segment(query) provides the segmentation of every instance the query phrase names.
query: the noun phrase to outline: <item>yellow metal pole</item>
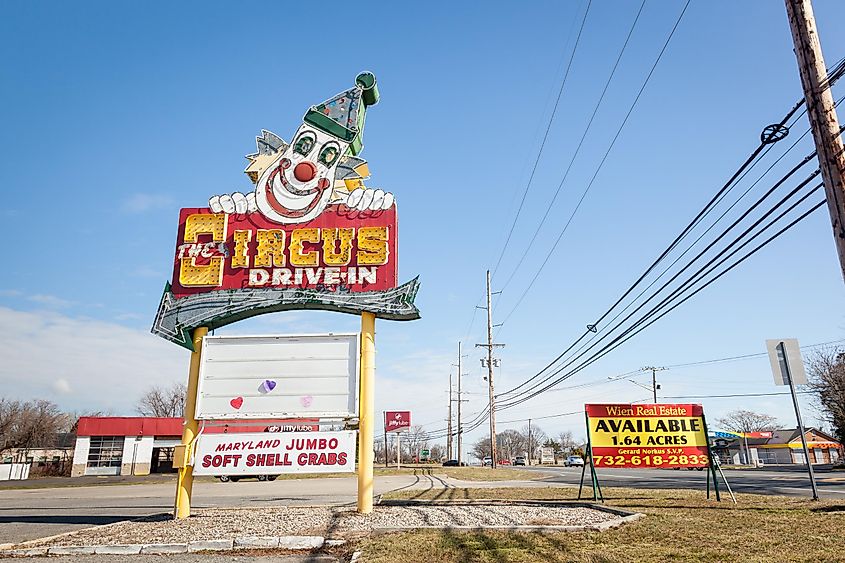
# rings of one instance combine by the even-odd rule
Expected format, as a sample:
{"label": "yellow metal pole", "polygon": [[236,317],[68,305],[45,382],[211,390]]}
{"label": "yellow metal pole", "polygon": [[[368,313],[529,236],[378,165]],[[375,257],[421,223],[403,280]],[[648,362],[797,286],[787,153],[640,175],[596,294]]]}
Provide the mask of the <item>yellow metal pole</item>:
{"label": "yellow metal pole", "polygon": [[192,454],[193,442],[198,432],[198,422],[195,417],[195,413],[202,345],[203,339],[209,330],[205,327],[198,327],[193,332],[193,343],[194,351],[191,356],[189,374],[184,413],[184,424],[181,444],[185,447],[185,458],[186,462],[183,467],[179,469],[174,512],[174,518],[183,519],[190,517],[190,508],[193,479],[192,466],[187,464]]}
{"label": "yellow metal pole", "polygon": [[359,426],[358,485],[357,512],[366,514],[372,512],[373,506],[373,483],[375,404],[374,398],[375,376],[375,317],[374,313],[362,312],[361,336]]}

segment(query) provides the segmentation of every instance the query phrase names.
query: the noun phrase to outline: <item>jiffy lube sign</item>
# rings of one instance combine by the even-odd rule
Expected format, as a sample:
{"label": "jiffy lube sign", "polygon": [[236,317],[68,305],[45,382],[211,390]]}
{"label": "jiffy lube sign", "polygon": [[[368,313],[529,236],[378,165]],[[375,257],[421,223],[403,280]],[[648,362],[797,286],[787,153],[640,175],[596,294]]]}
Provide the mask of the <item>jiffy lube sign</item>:
{"label": "jiffy lube sign", "polygon": [[379,96],[374,75],[366,71],[358,75],[353,86],[308,109],[288,140],[265,130],[256,139],[256,151],[248,155],[245,172],[252,189],[210,196],[208,206],[181,209],[170,284],[166,284],[152,332],[192,350],[191,331],[200,325],[212,330],[258,314],[299,309],[317,309],[357,314],[367,312],[389,320],[415,320],[420,315],[413,303],[419,285],[416,279],[398,286],[397,271],[397,211],[394,193],[368,185],[370,174],[368,163],[362,158],[364,120],[367,108],[377,103]]}
{"label": "jiffy lube sign", "polygon": [[194,475],[266,475],[302,472],[313,473],[355,471],[355,431],[341,431],[336,432],[286,433],[244,433],[203,435],[196,448],[193,468]]}

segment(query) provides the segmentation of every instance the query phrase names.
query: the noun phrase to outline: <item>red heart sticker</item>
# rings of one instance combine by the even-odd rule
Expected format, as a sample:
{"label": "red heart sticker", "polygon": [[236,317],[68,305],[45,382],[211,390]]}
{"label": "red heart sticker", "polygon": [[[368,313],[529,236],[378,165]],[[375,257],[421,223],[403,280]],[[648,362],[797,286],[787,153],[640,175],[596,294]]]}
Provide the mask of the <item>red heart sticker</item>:
{"label": "red heart sticker", "polygon": [[230,401],[230,405],[234,408],[236,409],[240,409],[243,404],[243,397],[238,397],[234,398]]}

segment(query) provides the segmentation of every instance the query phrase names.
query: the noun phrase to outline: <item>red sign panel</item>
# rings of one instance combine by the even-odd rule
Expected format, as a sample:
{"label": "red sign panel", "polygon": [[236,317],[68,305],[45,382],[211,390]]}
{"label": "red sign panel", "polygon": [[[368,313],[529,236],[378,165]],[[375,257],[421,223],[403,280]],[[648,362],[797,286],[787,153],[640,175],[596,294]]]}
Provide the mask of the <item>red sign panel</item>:
{"label": "red sign panel", "polygon": [[705,467],[709,465],[708,446],[702,406],[693,404],[586,404],[588,434],[594,467]]}
{"label": "red sign panel", "polygon": [[330,205],[311,222],[283,225],[270,221],[258,212],[240,214],[214,213],[207,208],[186,208],[181,210],[171,290],[176,298],[194,294],[223,289],[280,288],[318,289],[326,291],[339,290],[355,292],[392,289],[397,286],[397,226],[395,205],[385,210],[361,212],[341,205]]}
{"label": "red sign panel", "polygon": [[411,426],[411,415],[410,411],[386,411],[385,416],[385,432],[398,431]]}

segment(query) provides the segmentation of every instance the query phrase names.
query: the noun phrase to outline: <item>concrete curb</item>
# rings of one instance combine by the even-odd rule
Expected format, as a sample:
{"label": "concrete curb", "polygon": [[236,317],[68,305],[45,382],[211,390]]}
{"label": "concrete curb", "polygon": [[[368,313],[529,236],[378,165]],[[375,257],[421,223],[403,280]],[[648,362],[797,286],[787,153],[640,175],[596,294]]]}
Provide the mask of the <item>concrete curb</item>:
{"label": "concrete curb", "polygon": [[154,554],[160,555],[203,552],[210,551],[232,551],[250,549],[259,549],[310,550],[319,549],[325,546],[334,547],[345,545],[346,539],[327,539],[321,536],[245,536],[232,539],[199,540],[186,543],[124,544],[39,547],[0,550],[0,556],[26,557],[72,555],[121,555]]}

